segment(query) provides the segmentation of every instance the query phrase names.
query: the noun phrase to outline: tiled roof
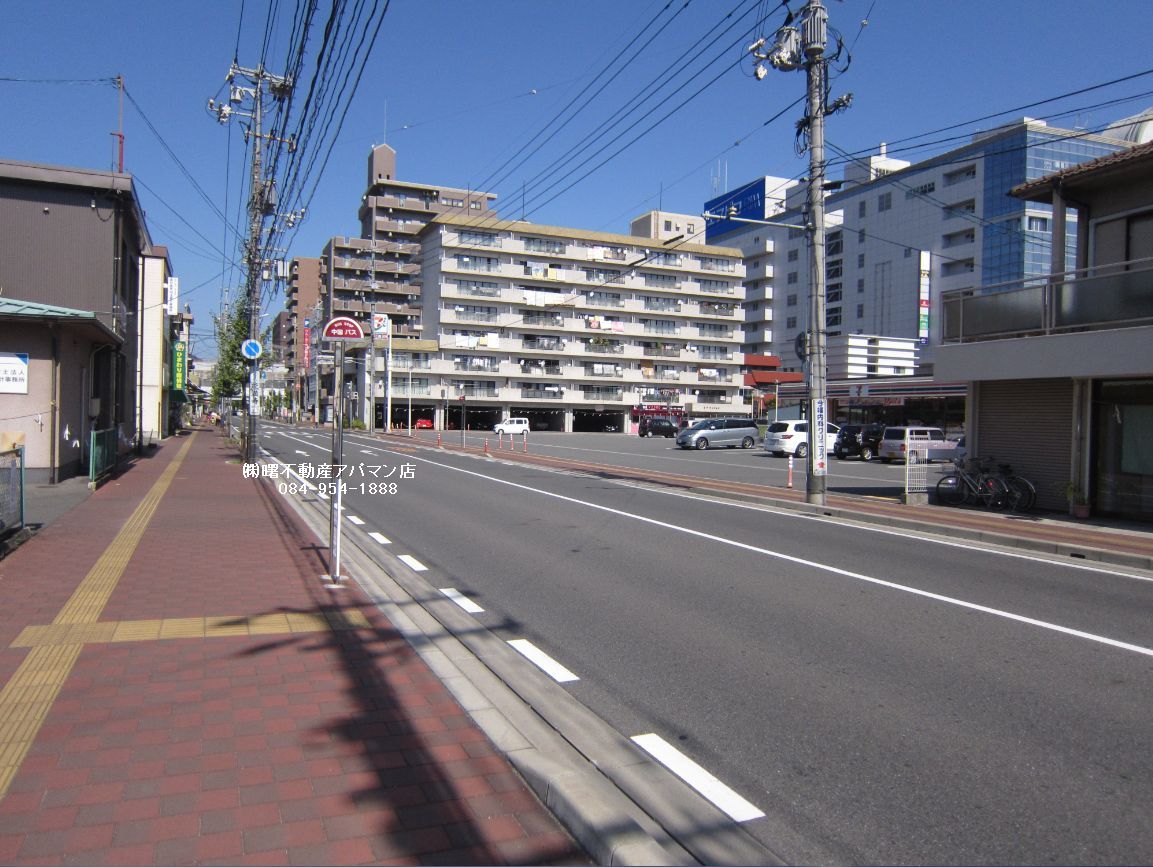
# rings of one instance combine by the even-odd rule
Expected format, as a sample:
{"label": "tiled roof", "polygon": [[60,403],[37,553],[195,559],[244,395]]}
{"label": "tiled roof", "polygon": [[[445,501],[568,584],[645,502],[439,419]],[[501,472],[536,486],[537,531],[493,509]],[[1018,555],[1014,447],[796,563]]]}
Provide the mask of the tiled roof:
{"label": "tiled roof", "polygon": [[1153,141],[1118,151],[1017,186],[1010,190],[1011,195],[1022,198],[1026,198],[1035,193],[1052,188],[1057,181],[1065,182],[1082,178],[1128,164],[1153,159]]}

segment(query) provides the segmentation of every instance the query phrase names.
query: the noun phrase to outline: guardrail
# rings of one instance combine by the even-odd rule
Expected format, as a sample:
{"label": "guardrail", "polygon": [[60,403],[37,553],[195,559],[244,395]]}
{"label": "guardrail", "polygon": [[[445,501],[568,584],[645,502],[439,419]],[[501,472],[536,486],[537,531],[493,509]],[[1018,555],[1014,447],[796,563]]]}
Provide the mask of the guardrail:
{"label": "guardrail", "polygon": [[24,528],[25,516],[24,492],[25,482],[24,447],[17,447],[0,453],[0,540]]}

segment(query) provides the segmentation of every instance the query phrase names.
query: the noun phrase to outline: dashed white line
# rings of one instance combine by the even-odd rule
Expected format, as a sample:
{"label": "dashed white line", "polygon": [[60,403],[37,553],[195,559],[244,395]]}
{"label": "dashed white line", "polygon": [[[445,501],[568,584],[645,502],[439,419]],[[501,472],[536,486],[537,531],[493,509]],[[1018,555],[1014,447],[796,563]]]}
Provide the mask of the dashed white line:
{"label": "dashed white line", "polygon": [[368,533],[370,537],[379,544],[384,545],[391,544],[391,540],[384,536],[378,532],[373,531]]}
{"label": "dashed white line", "polygon": [[356,525],[362,525],[366,522],[359,517],[351,515],[347,515],[347,520]]}
{"label": "dashed white line", "polygon": [[441,588],[440,592],[468,613],[483,613],[485,609],[463,595],[455,588]]}
{"label": "dashed white line", "polygon": [[427,567],[414,557],[406,554],[398,555],[398,559],[399,559],[415,571],[427,571]]}
{"label": "dashed white line", "polygon": [[737,822],[743,822],[762,817],[764,813],[658,735],[650,733],[635,736],[631,739],[654,758]]}
{"label": "dashed white line", "polygon": [[513,639],[507,643],[559,683],[578,681],[579,677],[546,654],[526,639]]}

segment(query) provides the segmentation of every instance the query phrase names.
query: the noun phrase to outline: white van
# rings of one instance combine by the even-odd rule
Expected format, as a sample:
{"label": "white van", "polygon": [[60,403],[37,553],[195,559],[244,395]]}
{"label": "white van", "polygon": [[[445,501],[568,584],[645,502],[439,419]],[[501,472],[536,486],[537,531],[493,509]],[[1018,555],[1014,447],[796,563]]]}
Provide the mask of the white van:
{"label": "white van", "polygon": [[508,417],[499,422],[494,428],[494,432],[499,435],[504,434],[527,434],[529,427],[529,420],[525,417]]}

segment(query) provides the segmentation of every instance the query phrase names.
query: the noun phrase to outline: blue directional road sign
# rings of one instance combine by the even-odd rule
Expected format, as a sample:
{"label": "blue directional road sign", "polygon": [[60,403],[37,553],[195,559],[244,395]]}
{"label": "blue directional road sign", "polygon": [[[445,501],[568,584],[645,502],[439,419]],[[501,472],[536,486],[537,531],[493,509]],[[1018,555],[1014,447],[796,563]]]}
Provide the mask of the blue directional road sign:
{"label": "blue directional road sign", "polygon": [[263,351],[260,342],[254,339],[246,339],[241,346],[241,352],[244,357],[249,360],[256,360],[261,356]]}

